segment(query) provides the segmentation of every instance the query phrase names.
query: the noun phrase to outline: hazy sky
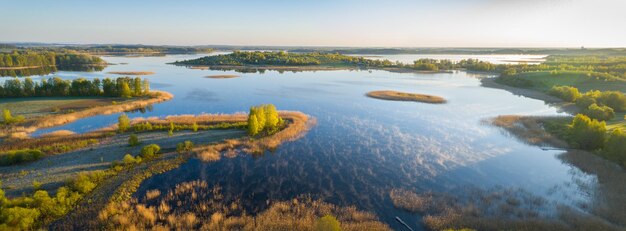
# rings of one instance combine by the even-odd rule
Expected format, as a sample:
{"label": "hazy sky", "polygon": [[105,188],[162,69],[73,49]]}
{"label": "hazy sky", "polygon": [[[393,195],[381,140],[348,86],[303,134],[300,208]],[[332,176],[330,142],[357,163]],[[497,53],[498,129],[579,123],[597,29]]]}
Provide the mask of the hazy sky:
{"label": "hazy sky", "polygon": [[313,1],[295,0],[237,0],[205,1],[181,0],[173,1],[105,0],[97,1],[75,0],[0,0],[0,11],[4,20],[0,20],[0,41],[13,42],[103,43],[193,45],[219,44],[224,45],[289,45],[334,46],[487,47],[626,47],[626,0],[406,0],[317,0]]}

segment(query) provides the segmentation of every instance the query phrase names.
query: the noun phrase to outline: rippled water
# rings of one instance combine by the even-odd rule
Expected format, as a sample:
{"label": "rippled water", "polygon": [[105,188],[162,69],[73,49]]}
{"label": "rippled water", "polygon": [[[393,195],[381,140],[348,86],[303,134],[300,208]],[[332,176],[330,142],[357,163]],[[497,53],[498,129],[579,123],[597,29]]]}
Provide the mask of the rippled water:
{"label": "rippled water", "polygon": [[[482,120],[504,114],[551,115],[558,114],[557,110],[540,101],[514,95],[506,91],[481,87],[478,76],[462,72],[431,74],[392,73],[383,71],[331,71],[284,73],[269,71],[263,74],[240,74],[242,78],[224,79],[206,79],[206,75],[239,73],[190,69],[164,64],[176,60],[193,58],[197,56],[182,55],[159,57],[104,57],[108,62],[129,64],[110,66],[102,72],[85,73],[73,72],[61,72],[56,75],[70,79],[79,76],[90,78],[105,76],[107,71],[153,71],[157,74],[148,76],[154,89],[169,91],[176,96],[173,100],[154,106],[153,110],[145,113],[132,113],[130,117],[199,113],[229,113],[243,111],[256,104],[273,103],[280,109],[301,111],[317,118],[317,124],[303,139],[281,145],[275,152],[256,157],[242,156],[207,164],[193,159],[176,170],[153,177],[142,183],[138,195],[155,188],[166,190],[179,183],[201,178],[212,184],[219,184],[228,198],[240,197],[243,203],[252,211],[264,209],[268,201],[289,199],[305,193],[339,205],[355,205],[361,209],[373,211],[385,222],[395,228],[399,227],[393,217],[398,216],[412,224],[418,223],[417,218],[393,207],[388,195],[390,189],[398,187],[419,191],[454,192],[462,188],[475,187],[488,189],[493,187],[520,188],[553,201],[569,203],[587,199],[576,187],[575,181],[594,181],[594,177],[585,174],[556,158],[558,151],[546,151],[521,143],[500,130],[484,124]],[[363,95],[369,91],[386,89],[437,95],[447,98],[449,103],[441,105],[386,101],[368,98]],[[117,114],[83,119],[64,126],[44,130],[39,133],[60,129],[82,132],[116,123]]]}

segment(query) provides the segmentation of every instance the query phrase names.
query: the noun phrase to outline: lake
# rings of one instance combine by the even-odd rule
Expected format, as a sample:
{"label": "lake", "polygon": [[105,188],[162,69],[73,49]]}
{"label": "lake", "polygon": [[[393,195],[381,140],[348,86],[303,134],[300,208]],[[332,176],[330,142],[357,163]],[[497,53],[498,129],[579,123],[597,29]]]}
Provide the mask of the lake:
{"label": "lake", "polygon": [[[419,222],[419,217],[394,208],[388,195],[391,188],[403,188],[419,192],[445,192],[454,194],[468,188],[490,189],[497,188],[520,189],[554,203],[573,205],[593,199],[587,193],[581,192],[580,183],[595,184],[596,178],[583,172],[558,158],[561,151],[551,150],[547,151],[522,143],[501,130],[486,124],[484,120],[505,114],[536,115],[559,115],[558,110],[541,101],[515,95],[503,90],[481,87],[480,78],[491,77],[458,71],[450,73],[394,73],[383,71],[343,71],[239,73],[228,71],[197,70],[165,64],[177,60],[196,58],[202,55],[170,55],[158,57],[103,57],[107,62],[126,65],[112,65],[99,72],[58,72],[53,75],[66,79],[116,77],[105,73],[111,71],[152,71],[157,74],[144,76],[150,80],[152,89],[168,91],[175,95],[174,100],[154,105],[151,111],[130,113],[131,118],[179,114],[230,113],[247,111],[250,106],[272,102],[281,110],[301,111],[316,118],[318,123],[302,139],[281,145],[277,150],[258,156],[245,155],[212,163],[206,163],[193,159],[179,168],[145,180],[136,195],[143,195],[146,190],[156,189],[167,190],[179,183],[199,179],[205,180],[211,185],[221,185],[226,198],[239,198],[251,213],[265,209],[268,201],[286,200],[305,194],[339,205],[355,205],[360,209],[372,211],[393,228],[401,228],[394,218],[398,216],[413,226]],[[441,96],[448,100],[447,104],[437,105],[409,102],[386,101],[365,97],[366,93],[374,90],[394,90]],[[87,118],[62,126],[40,130],[37,134],[61,129],[84,132],[114,124],[117,120],[118,114]],[[234,74],[242,77],[229,79],[208,79],[205,75]]]}

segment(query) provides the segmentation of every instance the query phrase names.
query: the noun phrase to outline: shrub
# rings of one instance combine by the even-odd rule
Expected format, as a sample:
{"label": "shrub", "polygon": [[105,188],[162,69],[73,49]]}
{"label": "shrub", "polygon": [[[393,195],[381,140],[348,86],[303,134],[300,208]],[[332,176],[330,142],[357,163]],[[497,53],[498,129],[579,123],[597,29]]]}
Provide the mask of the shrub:
{"label": "shrub", "polygon": [[20,122],[24,121],[25,118],[22,116],[13,117],[10,111],[11,110],[5,109],[3,111],[3,118],[4,124],[20,123]]}
{"label": "shrub", "polygon": [[596,150],[601,148],[604,144],[606,129],[606,123],[597,120],[593,120],[585,115],[579,114],[575,116],[572,122],[568,128],[568,138],[570,142],[574,146],[578,148],[592,150]]}
{"label": "shrub", "polygon": [[603,151],[603,155],[608,159],[617,162],[626,168],[626,134],[620,128],[616,128],[610,135]]}
{"label": "shrub", "polygon": [[86,173],[82,172],[78,174],[78,176],[69,183],[70,187],[74,190],[82,194],[84,194],[90,192],[96,187],[99,182],[103,180],[106,174],[104,171],[99,170],[94,172]]}
{"label": "shrub", "polygon": [[151,144],[142,148],[140,156],[146,159],[150,159],[155,157],[158,153],[160,151],[160,147],[156,144]]}
{"label": "shrub", "polygon": [[597,104],[596,97],[593,96],[593,93],[588,92],[579,98],[578,98],[575,103],[579,108],[584,109],[588,108],[593,104]]}
{"label": "shrub", "polygon": [[43,157],[44,155],[45,154],[41,151],[36,149],[27,149],[23,150],[18,150],[10,151],[0,156],[0,166],[6,166],[10,165],[23,163],[30,162],[37,160]]}
{"label": "shrub", "polygon": [[612,108],[611,107],[603,106],[598,106],[598,105],[594,103],[589,106],[583,113],[592,119],[603,121],[606,121],[611,119],[614,118],[615,114]]}
{"label": "shrub", "polygon": [[140,142],[137,136],[138,135],[132,134],[129,137],[129,138],[128,142],[130,146],[136,146],[140,144]]}
{"label": "shrub", "polygon": [[118,131],[123,133],[123,132],[127,131],[130,127],[130,121],[129,117],[125,114],[121,114],[118,118]]}
{"label": "shrub", "polygon": [[41,182],[37,181],[33,181],[32,183],[33,187],[35,190],[39,190],[41,188],[42,184]]}
{"label": "shrub", "polygon": [[340,225],[340,223],[334,216],[330,215],[326,215],[320,218],[319,218],[317,222],[316,223],[315,230],[318,231],[339,231],[341,230]]}
{"label": "shrub", "polygon": [[561,99],[568,102],[574,102],[579,98],[582,96],[578,89],[574,87],[564,86],[553,86],[548,92],[548,94],[552,95]]}
{"label": "shrub", "polygon": [[192,125],[192,130],[195,132],[197,132],[199,127],[198,126],[198,125],[195,121]]}
{"label": "shrub", "polygon": [[141,163],[141,159],[142,160],[140,156],[136,157],[134,157],[130,154],[126,154],[123,158],[122,162],[123,162],[124,165],[132,165],[136,164]]}
{"label": "shrub", "polygon": [[625,96],[622,92],[616,91],[605,91],[600,93],[599,97],[596,99],[599,104],[607,106],[612,108],[616,111],[621,112],[626,111],[626,94]]}
{"label": "shrub", "polygon": [[184,152],[188,152],[192,151],[194,145],[193,142],[189,141],[185,141],[185,142],[177,144],[176,151],[180,154],[182,154]]}

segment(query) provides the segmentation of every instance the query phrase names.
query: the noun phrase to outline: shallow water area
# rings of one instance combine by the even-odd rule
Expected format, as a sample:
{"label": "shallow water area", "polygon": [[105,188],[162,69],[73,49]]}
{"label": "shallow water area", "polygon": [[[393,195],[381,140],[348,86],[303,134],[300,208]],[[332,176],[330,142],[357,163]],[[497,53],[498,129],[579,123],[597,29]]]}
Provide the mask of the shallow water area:
{"label": "shallow water area", "polygon": [[[147,190],[158,189],[166,191],[183,182],[199,179],[205,180],[211,185],[220,185],[227,198],[241,198],[242,204],[253,213],[266,208],[268,201],[288,200],[296,196],[307,194],[338,205],[355,205],[360,209],[372,211],[393,228],[400,228],[394,217],[398,216],[412,225],[418,223],[418,218],[393,207],[388,195],[391,188],[403,188],[419,192],[433,191],[454,193],[464,188],[490,189],[496,187],[521,189],[545,198],[552,203],[576,204],[592,199],[577,186],[582,182],[595,185],[596,178],[581,171],[558,158],[561,151],[546,151],[523,143],[499,129],[486,124],[483,120],[505,114],[538,115],[559,115],[558,110],[540,101],[515,95],[503,90],[481,87],[480,79],[486,76],[457,71],[450,73],[395,73],[384,71],[327,71],[244,73],[192,69],[166,64],[178,60],[196,58],[204,55],[169,55],[156,57],[103,57],[108,63],[129,63],[125,65],[112,65],[99,72],[59,72],[48,76],[58,76],[65,79],[116,77],[105,73],[117,71],[150,71],[156,74],[142,77],[149,79],[153,89],[171,92],[175,96],[172,100],[158,104],[143,112],[129,112],[130,118],[184,114],[246,112],[250,106],[267,103],[275,104],[279,110],[300,111],[316,118],[318,123],[301,139],[281,145],[277,150],[258,156],[242,155],[235,158],[225,158],[215,163],[204,163],[194,158],[179,168],[146,180],[135,195],[143,195]],[[441,96],[448,102],[436,105],[413,102],[386,101],[366,97],[365,93],[378,90],[389,90]],[[39,130],[36,135],[58,130],[68,130],[80,133],[108,126],[117,122],[118,113],[82,119],[62,126]],[[232,75],[240,75],[240,78],[220,79],[203,78],[209,75]]]}

